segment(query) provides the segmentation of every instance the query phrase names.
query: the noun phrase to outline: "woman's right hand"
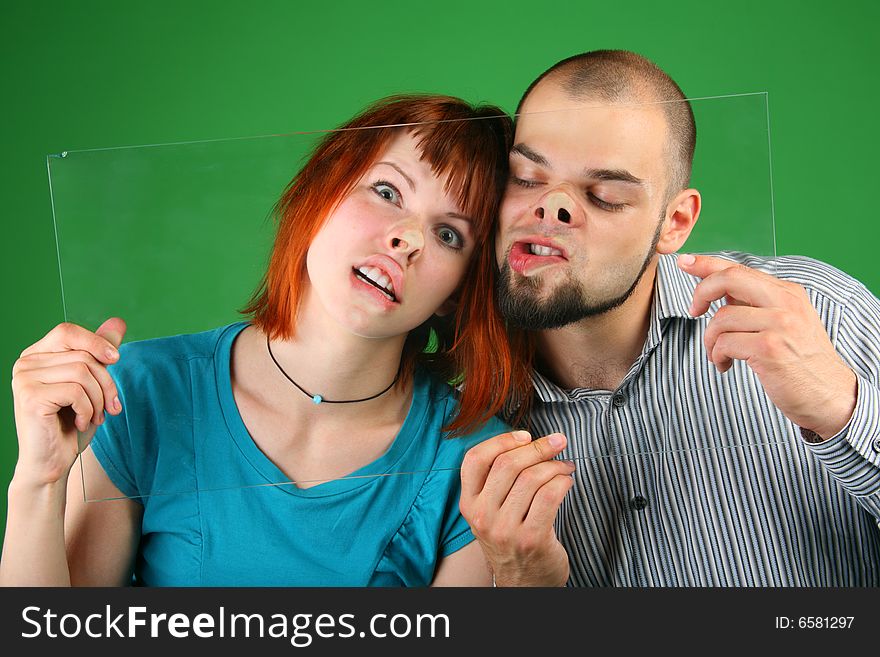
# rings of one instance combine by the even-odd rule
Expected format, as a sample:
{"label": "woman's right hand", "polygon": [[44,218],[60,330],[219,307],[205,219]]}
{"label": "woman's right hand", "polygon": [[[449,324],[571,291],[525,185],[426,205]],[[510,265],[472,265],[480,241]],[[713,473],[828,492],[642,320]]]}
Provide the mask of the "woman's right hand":
{"label": "woman's right hand", "polygon": [[19,445],[19,455],[14,478],[37,486],[54,484],[65,479],[79,452],[85,449],[98,425],[103,424],[105,411],[115,416],[122,411],[115,384],[106,368],[119,359],[118,348],[126,331],[126,323],[120,318],[109,318],[93,333],[75,324],[64,323],[57,326],[39,341],[23,351],[13,368],[14,413]]}

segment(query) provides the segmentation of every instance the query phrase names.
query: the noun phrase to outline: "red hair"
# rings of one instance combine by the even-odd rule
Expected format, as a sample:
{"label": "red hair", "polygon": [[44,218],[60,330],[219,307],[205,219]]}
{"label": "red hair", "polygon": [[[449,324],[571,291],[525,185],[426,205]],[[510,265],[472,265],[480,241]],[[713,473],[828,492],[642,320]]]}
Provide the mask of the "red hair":
{"label": "red hair", "polygon": [[494,300],[496,269],[494,249],[494,225],[507,176],[507,158],[512,139],[512,121],[501,109],[488,105],[474,107],[457,98],[434,95],[400,95],[378,101],[337,130],[325,135],[308,161],[288,185],[276,207],[277,232],[267,272],[243,313],[253,316],[253,323],[272,338],[289,339],[295,337],[296,319],[302,299],[308,248],[336,206],[344,199],[400,129],[412,132],[422,156],[438,177],[445,178],[445,188],[472,222],[476,248],[459,290],[459,300],[454,318],[431,318],[408,335],[402,356],[400,386],[409,383],[416,365],[420,363],[448,381],[461,377],[464,382],[457,414],[444,429],[457,436],[482,424],[500,410],[513,383],[519,389],[528,373],[514,364],[503,321]]}

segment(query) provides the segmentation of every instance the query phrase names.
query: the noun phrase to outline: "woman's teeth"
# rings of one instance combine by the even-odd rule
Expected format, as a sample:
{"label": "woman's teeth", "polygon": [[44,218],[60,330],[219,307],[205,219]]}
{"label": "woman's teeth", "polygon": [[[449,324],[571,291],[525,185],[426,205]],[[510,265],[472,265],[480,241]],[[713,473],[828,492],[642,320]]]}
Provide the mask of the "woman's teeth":
{"label": "woman's teeth", "polygon": [[374,267],[359,267],[356,271],[365,279],[372,283],[376,287],[382,291],[392,300],[396,300],[391,279],[379,269]]}

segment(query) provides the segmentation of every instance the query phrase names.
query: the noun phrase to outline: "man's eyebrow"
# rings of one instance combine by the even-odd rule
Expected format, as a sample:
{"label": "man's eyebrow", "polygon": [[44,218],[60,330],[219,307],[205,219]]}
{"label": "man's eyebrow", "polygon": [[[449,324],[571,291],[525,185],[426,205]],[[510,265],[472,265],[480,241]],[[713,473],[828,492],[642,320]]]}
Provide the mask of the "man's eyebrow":
{"label": "man's eyebrow", "polygon": [[415,184],[411,177],[406,174],[399,166],[391,162],[387,161],[381,161],[376,164],[384,164],[390,166],[396,170],[407,182],[413,192],[415,192],[416,188]]}
{"label": "man's eyebrow", "polygon": [[549,162],[546,158],[522,143],[517,143],[511,150],[511,154],[517,154],[537,164],[548,168],[552,168]]}
{"label": "man's eyebrow", "polygon": [[595,180],[615,182],[621,182],[640,186],[644,185],[644,181],[626,170],[620,169],[602,169],[586,168],[583,173],[585,178]]}
{"label": "man's eyebrow", "polygon": [[[586,168],[583,173],[584,177],[588,179],[615,182],[621,182],[640,186],[644,185],[644,181],[628,171],[621,169],[604,169]],[[511,154],[517,154],[541,166],[552,169],[552,167],[546,158],[523,143],[518,143],[511,150]]]}

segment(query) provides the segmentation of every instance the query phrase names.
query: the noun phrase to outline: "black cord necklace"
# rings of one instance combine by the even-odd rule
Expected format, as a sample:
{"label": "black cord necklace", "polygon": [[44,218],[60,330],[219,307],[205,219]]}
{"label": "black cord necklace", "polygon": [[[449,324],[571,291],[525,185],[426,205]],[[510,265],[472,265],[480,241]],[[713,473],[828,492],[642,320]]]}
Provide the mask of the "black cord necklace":
{"label": "black cord necklace", "polygon": [[397,382],[400,376],[400,367],[399,367],[394,379],[385,389],[371,396],[359,399],[345,400],[333,400],[325,399],[322,395],[310,393],[294,381],[285,371],[277,361],[271,349],[269,337],[267,335],[267,346],[269,354],[271,358],[281,373],[298,389],[316,404],[327,403],[337,404],[362,402],[374,399],[388,392]]}

